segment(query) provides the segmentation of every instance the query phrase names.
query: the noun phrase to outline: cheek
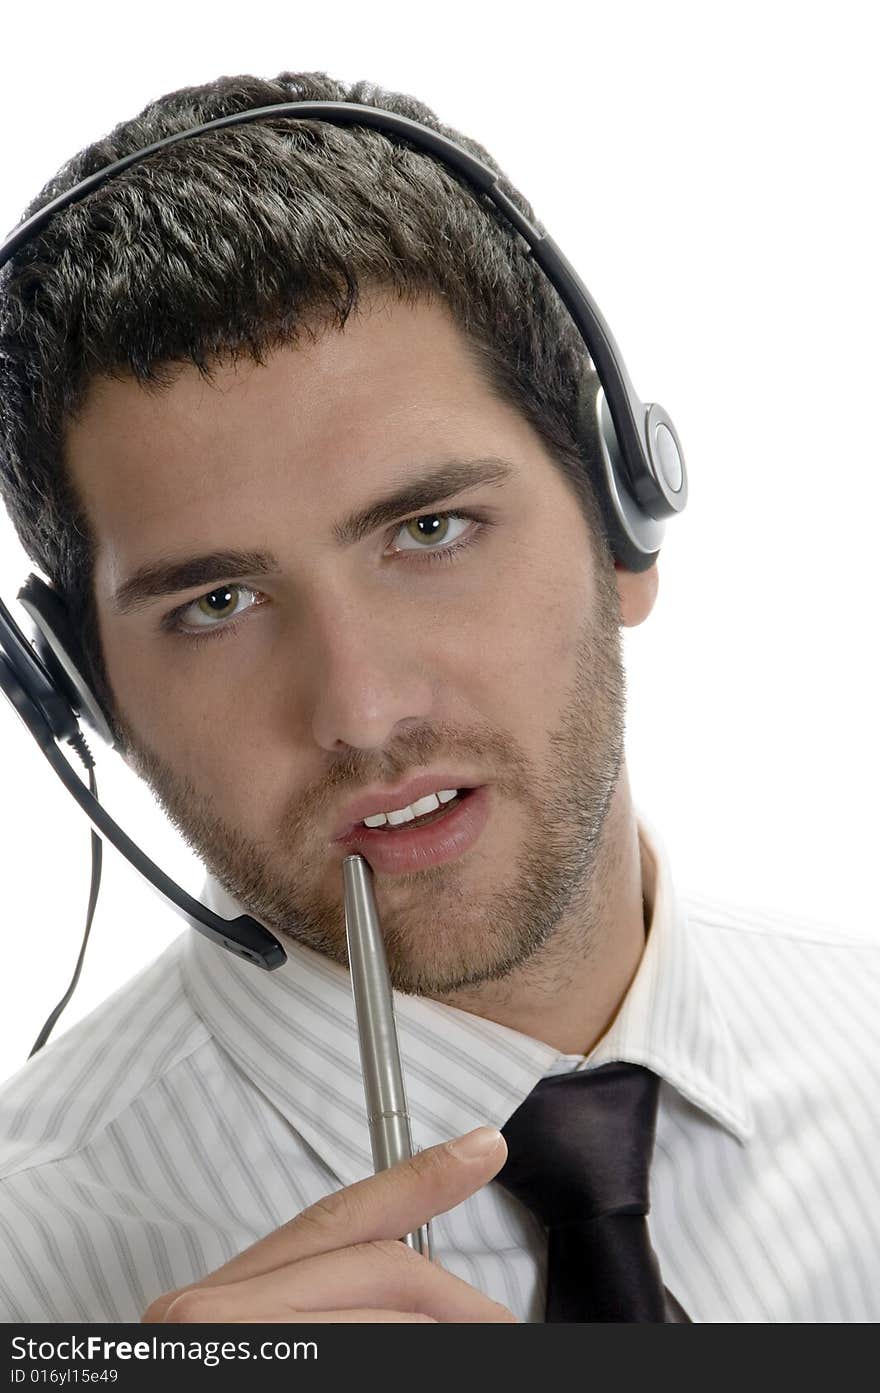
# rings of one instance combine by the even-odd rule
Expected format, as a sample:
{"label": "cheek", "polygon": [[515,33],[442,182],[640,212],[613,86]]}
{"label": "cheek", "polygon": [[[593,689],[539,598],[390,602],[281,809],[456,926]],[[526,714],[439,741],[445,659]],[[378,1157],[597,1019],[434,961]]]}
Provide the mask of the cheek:
{"label": "cheek", "polygon": [[[280,770],[280,760],[269,758],[262,744],[265,724],[258,709],[258,693],[245,694],[218,681],[199,681],[197,655],[186,662],[162,661],[160,645],[109,635],[103,640],[108,672],[117,704],[138,742],[161,759],[179,780],[190,780],[201,795],[242,811],[236,821],[253,826],[273,812],[283,789],[279,773],[277,795],[271,788],[273,770]],[[265,771],[259,782],[254,780],[255,767]]]}
{"label": "cheek", "polygon": [[450,642],[455,655],[450,674],[452,682],[465,681],[464,690],[481,714],[522,739],[530,728],[540,731],[551,728],[575,681],[579,644],[592,599],[590,566],[577,553],[564,560],[556,550],[506,567],[502,581],[485,590]]}

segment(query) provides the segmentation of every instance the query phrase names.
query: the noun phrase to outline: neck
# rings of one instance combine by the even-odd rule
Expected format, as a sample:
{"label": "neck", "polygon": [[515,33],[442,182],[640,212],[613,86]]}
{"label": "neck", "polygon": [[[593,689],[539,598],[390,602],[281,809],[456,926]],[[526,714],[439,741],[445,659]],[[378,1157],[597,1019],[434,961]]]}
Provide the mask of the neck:
{"label": "neck", "polygon": [[626,768],[623,764],[601,837],[595,872],[582,900],[573,906],[538,957],[503,982],[483,984],[480,988],[445,998],[447,1003],[545,1042],[565,1054],[588,1054],[611,1024],[636,973],[644,947],[654,899],[654,867],[649,858],[642,856]]}

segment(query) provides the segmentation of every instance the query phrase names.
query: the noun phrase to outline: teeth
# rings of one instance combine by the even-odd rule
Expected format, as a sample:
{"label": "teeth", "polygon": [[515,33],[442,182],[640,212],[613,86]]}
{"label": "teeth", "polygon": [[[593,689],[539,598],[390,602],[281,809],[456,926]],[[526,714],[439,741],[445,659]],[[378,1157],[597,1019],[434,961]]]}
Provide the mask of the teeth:
{"label": "teeth", "polygon": [[363,819],[364,825],[371,828],[383,826],[387,823],[392,826],[400,825],[432,812],[455,797],[458,791],[453,790],[440,790],[436,795],[430,794],[403,808],[385,813],[379,813]]}

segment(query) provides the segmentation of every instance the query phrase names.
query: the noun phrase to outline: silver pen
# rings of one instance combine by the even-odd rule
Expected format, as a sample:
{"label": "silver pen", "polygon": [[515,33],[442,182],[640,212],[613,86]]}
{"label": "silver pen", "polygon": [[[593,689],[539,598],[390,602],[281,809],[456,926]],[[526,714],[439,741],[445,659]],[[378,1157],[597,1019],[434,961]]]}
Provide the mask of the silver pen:
{"label": "silver pen", "polygon": [[[410,1119],[408,1112],[393,1007],[392,988],[374,895],[371,868],[361,855],[349,855],[343,861],[345,924],[374,1171],[379,1171],[413,1155]],[[402,1241],[430,1259],[430,1224],[425,1224],[416,1232],[405,1236]]]}

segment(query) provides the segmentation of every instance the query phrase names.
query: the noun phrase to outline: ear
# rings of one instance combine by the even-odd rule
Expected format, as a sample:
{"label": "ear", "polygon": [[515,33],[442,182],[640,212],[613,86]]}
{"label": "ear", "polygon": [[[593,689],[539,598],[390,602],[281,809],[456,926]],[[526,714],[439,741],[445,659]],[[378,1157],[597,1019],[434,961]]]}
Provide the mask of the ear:
{"label": "ear", "polygon": [[639,572],[628,571],[619,563],[615,563],[615,574],[620,603],[621,622],[626,627],[634,627],[642,623],[652,612],[658,591],[659,583],[658,566],[656,561],[647,570]]}

